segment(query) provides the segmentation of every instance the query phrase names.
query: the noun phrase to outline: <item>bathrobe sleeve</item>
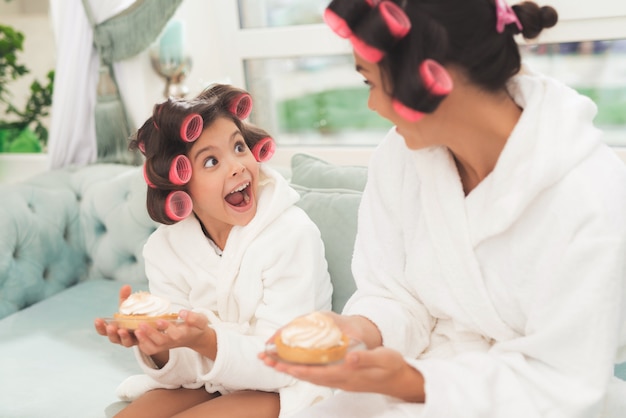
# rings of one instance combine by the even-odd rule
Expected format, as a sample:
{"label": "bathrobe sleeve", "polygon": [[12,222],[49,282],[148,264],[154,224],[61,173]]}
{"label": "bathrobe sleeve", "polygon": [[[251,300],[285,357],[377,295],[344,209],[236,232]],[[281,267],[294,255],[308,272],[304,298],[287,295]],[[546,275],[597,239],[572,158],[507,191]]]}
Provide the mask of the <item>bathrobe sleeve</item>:
{"label": "bathrobe sleeve", "polygon": [[[364,316],[376,324],[382,335],[383,345],[396,349],[407,356],[415,357],[429,345],[429,336],[434,324],[433,319],[414,292],[409,287],[404,285],[406,253],[404,249],[405,241],[404,228],[414,228],[415,214],[404,214],[400,212],[400,205],[393,204],[400,199],[415,198],[414,196],[406,196],[404,190],[404,179],[411,176],[406,170],[406,165],[397,160],[405,158],[406,150],[401,150],[403,143],[397,143],[378,148],[374,153],[369,166],[368,182],[364,191],[358,215],[358,226],[352,268],[357,290],[347,303],[344,309],[345,314]],[[388,135],[385,141],[399,140],[398,137]]]}
{"label": "bathrobe sleeve", "polygon": [[580,232],[574,242],[551,255],[556,259],[554,270],[547,269],[544,280],[535,280],[532,289],[521,289],[528,304],[525,335],[506,341],[496,342],[488,352],[469,352],[447,359],[406,360],[425,376],[426,406],[423,417],[462,416],[466,418],[538,418],[542,417],[583,418],[600,416],[606,394],[610,391],[612,370],[618,344],[621,311],[624,300],[623,278],[625,246],[623,240],[598,236],[592,227],[585,233]]}

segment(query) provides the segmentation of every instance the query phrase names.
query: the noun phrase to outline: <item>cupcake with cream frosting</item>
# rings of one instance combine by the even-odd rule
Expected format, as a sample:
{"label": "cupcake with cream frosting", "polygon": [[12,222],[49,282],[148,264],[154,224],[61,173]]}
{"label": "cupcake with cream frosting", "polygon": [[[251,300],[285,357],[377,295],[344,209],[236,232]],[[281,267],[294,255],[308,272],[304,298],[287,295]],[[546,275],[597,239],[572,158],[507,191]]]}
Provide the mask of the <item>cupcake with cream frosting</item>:
{"label": "cupcake with cream frosting", "polygon": [[281,329],[274,341],[278,357],[287,362],[309,364],[323,364],[335,362],[344,358],[348,347],[349,339],[341,331],[330,317],[319,312],[314,312],[305,316],[297,318]]}
{"label": "cupcake with cream frosting", "polygon": [[152,326],[156,327],[156,320],[160,319],[167,320],[175,320],[179,317],[177,313],[172,313],[169,300],[152,294],[148,292],[142,291],[133,293],[125,300],[120,304],[118,312],[114,314],[114,319],[116,320],[118,327],[130,330],[134,330],[138,328],[139,323],[144,322]]}

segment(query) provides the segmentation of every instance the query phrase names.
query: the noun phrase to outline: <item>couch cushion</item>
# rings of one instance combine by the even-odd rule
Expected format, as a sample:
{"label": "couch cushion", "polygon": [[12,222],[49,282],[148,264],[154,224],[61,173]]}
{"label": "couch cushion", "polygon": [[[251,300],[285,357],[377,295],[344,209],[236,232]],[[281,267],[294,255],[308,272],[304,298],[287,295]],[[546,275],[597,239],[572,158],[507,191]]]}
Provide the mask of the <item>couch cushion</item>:
{"label": "couch cushion", "polygon": [[310,155],[304,154],[296,154],[292,157],[291,164],[291,183],[314,189],[346,189],[358,191],[363,191],[367,178],[367,167],[363,166],[335,165]]}
{"label": "couch cushion", "polygon": [[357,214],[362,192],[342,189],[310,189],[296,185],[291,185],[302,196],[296,205],[301,207],[316,224],[319,229],[324,242],[326,259],[333,286],[332,307],[335,312],[341,312],[347,300],[355,290],[354,280],[351,271],[351,263],[353,247],[356,234]]}
{"label": "couch cushion", "polygon": [[87,254],[91,263],[89,268],[88,279],[105,278],[130,283],[147,281],[142,254],[144,244],[151,233],[157,228],[157,224],[149,217],[146,207],[146,185],[140,168],[127,166],[125,170],[116,173],[106,181],[96,182],[85,189],[80,208],[81,222]]}
{"label": "couch cushion", "polygon": [[[60,417],[105,417],[105,408],[118,400],[115,394],[116,387],[128,376],[140,372],[132,350],[110,343],[108,339],[97,334],[93,326],[93,320],[97,317],[109,316],[117,310],[118,294],[121,283],[108,280],[90,280],[67,289],[43,301],[3,319],[0,323],[0,417],[20,417],[37,418]],[[146,290],[146,285],[135,285],[133,290]]]}

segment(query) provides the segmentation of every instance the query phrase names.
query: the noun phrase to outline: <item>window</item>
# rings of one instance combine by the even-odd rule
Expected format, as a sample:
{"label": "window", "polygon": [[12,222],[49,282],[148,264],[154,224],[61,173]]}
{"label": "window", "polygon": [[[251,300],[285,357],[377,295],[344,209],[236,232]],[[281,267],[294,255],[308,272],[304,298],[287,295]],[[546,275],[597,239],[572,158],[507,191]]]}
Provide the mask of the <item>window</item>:
{"label": "window", "polygon": [[[370,146],[380,141],[390,124],[366,108],[367,90],[354,68],[349,43],[334,35],[321,21],[321,15],[329,0],[239,0],[222,6],[224,15],[219,29],[224,39],[231,39],[225,59],[229,68],[235,68],[232,78],[233,83],[246,86],[257,100],[270,106],[255,107],[251,116],[252,121],[270,130],[282,145]],[[566,83],[580,92],[593,98],[600,107],[596,122],[607,134],[607,141],[614,145],[626,145],[626,3],[621,0],[596,0],[593,5],[569,0],[552,0],[547,2],[556,8],[560,16],[557,26],[541,35],[542,44],[522,45],[523,54],[530,65]]]}

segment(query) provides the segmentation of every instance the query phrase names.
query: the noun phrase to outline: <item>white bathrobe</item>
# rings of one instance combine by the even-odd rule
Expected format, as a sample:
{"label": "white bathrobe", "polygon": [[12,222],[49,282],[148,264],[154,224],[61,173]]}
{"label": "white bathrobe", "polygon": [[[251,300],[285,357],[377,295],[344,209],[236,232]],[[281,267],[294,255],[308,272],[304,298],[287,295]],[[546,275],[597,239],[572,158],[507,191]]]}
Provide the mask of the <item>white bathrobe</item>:
{"label": "white bathrobe", "polygon": [[227,393],[245,389],[280,392],[281,416],[286,416],[329,395],[331,390],[295,380],[266,366],[256,356],[264,349],[266,340],[281,326],[296,317],[315,310],[330,310],[332,289],[319,230],[301,209],[293,205],[300,197],[279,174],[262,165],[257,213],[249,225],[233,227],[221,256],[204,235],[198,221],[193,215],[174,225],[159,227],[149,238],[144,248],[147,275],[151,292],[171,299],[175,313],[182,308],[204,313],[217,334],[217,356],[214,362],[185,347],[170,350],[170,360],[162,369],[158,369],[136,349],[137,358],[145,374],[127,379],[117,390],[122,399],[131,400],[152,388],[205,388],[209,392]]}
{"label": "white bathrobe", "polygon": [[411,152],[393,128],[371,159],[368,181],[361,205],[353,266],[358,291],[348,302],[343,312],[368,317],[380,328],[385,346],[399,350],[425,378],[426,404],[411,404],[380,395],[343,393],[297,417],[540,418],[626,418],[626,383],[613,377],[614,363],[625,360],[626,339],[626,167],[601,140],[601,133],[591,125],[597,107],[589,100],[554,80],[529,73],[515,77],[508,89],[523,112],[494,169],[466,198],[451,154],[442,146]]}

